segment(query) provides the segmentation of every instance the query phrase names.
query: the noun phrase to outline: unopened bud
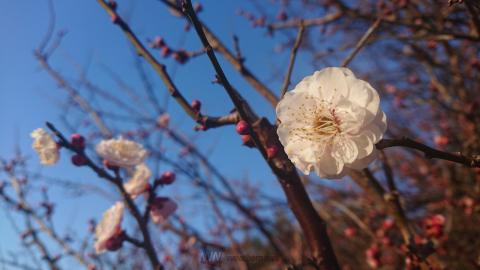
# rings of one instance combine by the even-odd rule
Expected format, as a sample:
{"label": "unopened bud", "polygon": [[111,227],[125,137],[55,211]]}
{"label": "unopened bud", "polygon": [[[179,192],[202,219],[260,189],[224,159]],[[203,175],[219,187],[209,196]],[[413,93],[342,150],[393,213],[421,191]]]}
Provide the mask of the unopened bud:
{"label": "unopened bud", "polygon": [[236,132],[241,135],[245,135],[249,134],[249,124],[244,120],[240,120],[236,125]]}
{"label": "unopened bud", "polygon": [[279,150],[278,146],[274,145],[270,146],[266,149],[268,159],[274,158],[278,153]]}
{"label": "unopened bud", "polygon": [[78,134],[72,134],[70,140],[70,142],[75,149],[82,150],[85,148],[85,139],[82,135]]}
{"label": "unopened bud", "polygon": [[82,155],[76,154],[71,157],[71,162],[76,166],[82,166],[86,165],[87,161],[87,159]]}
{"label": "unopened bud", "polygon": [[171,184],[175,181],[176,177],[175,173],[171,171],[167,171],[163,173],[159,179],[157,179],[158,183],[163,185],[167,185]]}
{"label": "unopened bud", "polygon": [[199,112],[201,108],[201,102],[198,100],[193,100],[191,104],[192,109],[197,112]]}

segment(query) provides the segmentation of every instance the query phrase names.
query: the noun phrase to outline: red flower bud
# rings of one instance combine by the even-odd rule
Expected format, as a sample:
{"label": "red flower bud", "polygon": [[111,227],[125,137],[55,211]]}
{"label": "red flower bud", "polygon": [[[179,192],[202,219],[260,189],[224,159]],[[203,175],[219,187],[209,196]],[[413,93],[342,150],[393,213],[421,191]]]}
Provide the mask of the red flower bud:
{"label": "red flower bud", "polygon": [[119,22],[119,18],[117,14],[113,14],[111,17],[111,19],[112,23],[117,24]]}
{"label": "red flower bud", "polygon": [[274,158],[278,153],[279,150],[278,146],[274,145],[270,146],[266,149],[268,159]]}
{"label": "red flower bud", "polygon": [[192,109],[197,112],[199,112],[201,108],[201,102],[198,100],[193,100],[191,104]]}
{"label": "red flower bud", "polygon": [[72,134],[70,139],[70,143],[71,143],[73,147],[79,150],[83,150],[85,147],[85,139],[82,135],[78,134]]}
{"label": "red flower bud", "polygon": [[181,49],[179,50],[174,52],[173,55],[172,55],[175,60],[181,64],[182,64],[186,63],[190,56],[189,55],[185,50]]}
{"label": "red flower bud", "polygon": [[156,36],[152,44],[152,47],[155,48],[161,48],[165,46],[166,46],[166,44],[163,38],[159,36]]}
{"label": "red flower bud", "polygon": [[345,236],[350,238],[351,237],[355,235],[356,233],[356,232],[355,228],[349,227],[344,230],[344,234]]}
{"label": "red flower bud", "polygon": [[120,249],[122,247],[124,239],[124,234],[123,232],[111,238],[105,243],[105,248],[110,251],[116,251]]}
{"label": "red flower bud", "polygon": [[167,185],[172,184],[175,180],[176,176],[174,172],[168,171],[167,171],[163,173],[159,179],[157,179],[158,183],[163,185]]}
{"label": "red flower bud", "polygon": [[161,49],[161,56],[165,58],[171,55],[172,51],[168,46],[163,46]]}
{"label": "red flower bud", "polygon": [[71,157],[71,162],[76,166],[82,166],[86,165],[87,161],[88,160],[84,157],[86,156],[76,154]]}
{"label": "red flower bud", "polygon": [[249,125],[246,121],[242,120],[240,120],[236,125],[236,132],[241,135],[245,135],[249,134]]}

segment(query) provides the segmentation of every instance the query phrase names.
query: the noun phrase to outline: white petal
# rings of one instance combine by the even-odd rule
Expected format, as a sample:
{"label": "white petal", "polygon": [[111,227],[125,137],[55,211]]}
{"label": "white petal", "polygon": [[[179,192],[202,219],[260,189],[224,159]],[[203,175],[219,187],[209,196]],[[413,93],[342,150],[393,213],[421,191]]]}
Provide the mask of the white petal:
{"label": "white petal", "polygon": [[353,76],[347,76],[346,79],[349,89],[349,95],[348,97],[351,101],[367,111],[366,117],[364,121],[368,123],[373,120],[379,110],[380,100],[378,93],[369,83],[362,80],[358,79]]}
{"label": "white petal", "polygon": [[357,160],[350,164],[344,165],[347,167],[356,170],[361,170],[367,167],[372,162],[377,158],[377,151],[375,148],[369,155]]}
{"label": "white petal", "polygon": [[335,159],[343,161],[345,163],[352,163],[357,157],[359,152],[357,146],[353,140],[345,138],[344,136],[335,136],[334,141],[333,139],[332,155]]}
{"label": "white petal", "polygon": [[348,87],[345,80],[345,76],[344,69],[335,67],[328,67],[314,73],[313,78],[314,82],[310,83],[309,88],[309,93],[318,97],[325,101],[330,103],[335,104],[341,96],[348,97]]}

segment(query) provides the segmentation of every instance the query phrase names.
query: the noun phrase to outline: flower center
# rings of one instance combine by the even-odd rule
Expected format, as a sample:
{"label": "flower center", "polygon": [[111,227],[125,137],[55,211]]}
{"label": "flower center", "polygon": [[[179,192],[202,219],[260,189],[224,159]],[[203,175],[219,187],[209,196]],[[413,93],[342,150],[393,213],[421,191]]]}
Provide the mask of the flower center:
{"label": "flower center", "polygon": [[317,134],[321,136],[332,136],[340,132],[339,123],[338,119],[335,116],[334,111],[333,111],[316,116],[314,121],[313,128],[316,134]]}

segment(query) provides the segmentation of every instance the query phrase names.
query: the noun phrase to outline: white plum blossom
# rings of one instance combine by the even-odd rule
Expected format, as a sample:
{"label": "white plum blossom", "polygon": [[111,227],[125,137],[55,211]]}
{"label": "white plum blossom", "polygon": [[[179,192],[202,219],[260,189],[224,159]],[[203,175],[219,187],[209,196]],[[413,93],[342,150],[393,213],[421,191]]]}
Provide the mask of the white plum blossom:
{"label": "white plum blossom", "polygon": [[147,165],[143,163],[136,166],[132,176],[131,177],[128,181],[128,182],[124,184],[125,191],[132,197],[130,198],[134,199],[139,195],[146,191],[149,187],[149,179],[151,176],[151,172]]}
{"label": "white plum blossom", "polygon": [[143,162],[147,154],[147,152],[142,145],[130,140],[125,139],[121,138],[115,139],[103,140],[96,146],[96,150],[99,155],[106,160],[112,165],[126,168],[130,168],[135,166]]}
{"label": "white plum blossom", "polygon": [[109,209],[103,214],[103,218],[97,225],[95,229],[95,239],[96,237],[95,245],[95,249],[97,254],[103,253],[105,251],[109,249],[110,242],[120,235],[121,235],[122,231],[121,224],[123,217],[125,205],[121,202],[117,202]]}
{"label": "white plum blossom", "polygon": [[309,174],[313,168],[318,176],[326,178],[339,178],[346,174],[349,169],[361,170],[376,158],[376,152],[375,143],[381,140],[386,129],[386,116],[379,106],[380,100],[377,92],[369,83],[357,78],[348,68],[340,68],[332,67],[316,71],[313,75],[305,77],[294,89],[286,94],[276,107],[277,116],[280,123],[277,130],[278,135],[287,155],[297,168],[305,174]]}
{"label": "white plum blossom", "polygon": [[150,208],[150,213],[152,220],[155,224],[161,224],[165,222],[169,216],[175,212],[177,208],[177,205],[174,201],[169,198],[163,197],[158,197],[156,198],[155,198]]}
{"label": "white plum blossom", "polygon": [[59,159],[59,148],[57,144],[50,134],[43,129],[39,128],[34,130],[31,134],[31,136],[34,140],[32,147],[37,153],[40,159],[41,164],[46,165],[54,165]]}

